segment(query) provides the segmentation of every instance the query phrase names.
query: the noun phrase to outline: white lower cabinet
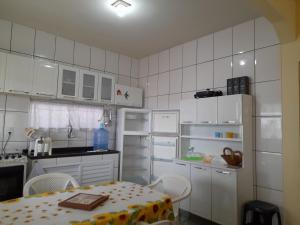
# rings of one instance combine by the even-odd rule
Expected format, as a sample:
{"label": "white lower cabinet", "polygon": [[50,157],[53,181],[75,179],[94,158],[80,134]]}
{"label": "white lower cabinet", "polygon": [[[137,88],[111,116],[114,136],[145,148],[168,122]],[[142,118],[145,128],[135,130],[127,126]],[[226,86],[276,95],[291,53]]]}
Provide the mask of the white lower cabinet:
{"label": "white lower cabinet", "polygon": [[74,157],[65,157],[45,159],[32,160],[29,164],[29,172],[34,169],[35,164],[38,163],[43,168],[44,172],[49,173],[55,173],[53,172],[61,173],[65,173],[70,175],[76,179],[80,185],[89,185],[101,182],[105,182],[116,181],[118,180],[119,162],[119,158],[118,154],[106,154],[104,155],[76,156]]}
{"label": "white lower cabinet", "polygon": [[212,207],[211,196],[212,192],[211,187],[211,168],[202,166],[191,165],[191,176],[192,192],[190,198],[190,211],[194,214],[206,219],[211,220],[211,205]]}
{"label": "white lower cabinet", "polygon": [[236,225],[238,224],[237,193],[237,176],[236,172],[218,169],[213,169],[212,172],[212,219],[213,221],[223,225]]}
{"label": "white lower cabinet", "polygon": [[[174,168],[173,173],[179,175],[186,177],[189,181],[190,179],[190,164],[188,163],[179,162],[175,162],[174,164]],[[190,197],[188,197],[188,198],[180,202],[180,203],[179,207],[184,210],[189,211],[190,211]]]}

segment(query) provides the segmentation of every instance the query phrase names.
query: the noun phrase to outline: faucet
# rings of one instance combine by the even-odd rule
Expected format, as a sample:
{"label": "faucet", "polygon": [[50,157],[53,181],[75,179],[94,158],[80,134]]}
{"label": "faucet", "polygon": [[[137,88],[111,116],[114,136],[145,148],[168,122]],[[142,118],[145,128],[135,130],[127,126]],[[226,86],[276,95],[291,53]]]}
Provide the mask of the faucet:
{"label": "faucet", "polygon": [[67,127],[67,137],[69,138],[73,138],[74,137],[73,134],[73,128],[69,119],[69,125]]}

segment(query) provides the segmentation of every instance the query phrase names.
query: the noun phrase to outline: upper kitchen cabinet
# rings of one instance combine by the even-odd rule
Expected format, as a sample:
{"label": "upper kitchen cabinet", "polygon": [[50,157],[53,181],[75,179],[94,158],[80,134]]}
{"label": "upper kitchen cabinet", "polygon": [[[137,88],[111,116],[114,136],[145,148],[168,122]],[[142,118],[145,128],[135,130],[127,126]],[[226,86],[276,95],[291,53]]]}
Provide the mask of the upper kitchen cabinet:
{"label": "upper kitchen cabinet", "polygon": [[93,47],[91,47],[91,61],[90,66],[91,68],[103,71],[105,70],[105,50]]}
{"label": "upper kitchen cabinet", "polygon": [[227,95],[229,96],[224,96],[218,97],[218,123],[223,124],[241,124],[242,122],[242,95]]}
{"label": "upper kitchen cabinet", "polygon": [[116,84],[115,87],[115,104],[118,105],[128,106],[135,107],[142,107],[143,94],[143,90],[141,88],[137,88],[124,85]]}
{"label": "upper kitchen cabinet", "polygon": [[28,57],[17,55],[12,54],[8,54],[7,57],[6,75],[5,84],[5,91],[10,93],[21,94],[30,94],[32,89],[33,75],[34,65],[34,61],[32,57]]}
{"label": "upper kitchen cabinet", "polygon": [[1,32],[0,39],[0,47],[1,49],[10,50],[11,32],[12,23],[9,21],[4,20],[0,20],[0,34]]}
{"label": "upper kitchen cabinet", "polygon": [[98,101],[105,103],[113,104],[114,102],[114,93],[115,77],[112,75],[105,74],[101,74],[99,77],[98,92]]}
{"label": "upper kitchen cabinet", "polygon": [[70,40],[60,37],[56,37],[56,45],[55,60],[68,63],[73,64],[74,46],[74,41]]}
{"label": "upper kitchen cabinet", "polygon": [[59,70],[58,89],[58,94],[57,94],[59,98],[75,99],[80,95],[78,94],[79,88],[79,69],[78,69],[74,67],[62,65],[59,65]]}
{"label": "upper kitchen cabinet", "polygon": [[5,53],[1,53],[0,51],[0,92],[3,92],[4,90],[5,72],[6,68],[6,55]]}
{"label": "upper kitchen cabinet", "polygon": [[98,73],[93,72],[85,70],[80,70],[80,86],[79,93],[80,99],[84,100],[95,101],[97,100],[98,95],[97,91],[98,87],[98,77],[99,77]]}
{"label": "upper kitchen cabinet", "polygon": [[180,102],[180,122],[183,123],[196,123],[197,117],[197,103],[195,99],[185,99]]}
{"label": "upper kitchen cabinet", "polygon": [[31,28],[24,26],[16,24],[13,24],[12,29],[11,49],[11,50],[15,52],[22,53],[26,54],[33,55],[34,49],[34,44],[35,30]]}
{"label": "upper kitchen cabinet", "polygon": [[217,122],[217,98],[213,97],[209,98],[205,98],[197,99],[197,123],[202,124],[216,124]]}
{"label": "upper kitchen cabinet", "polygon": [[118,66],[119,62],[118,63],[119,59],[119,55],[116,53],[109,51],[106,50],[105,57],[106,55],[105,60],[106,58],[105,63],[105,71],[108,72],[116,74],[118,74],[118,70],[119,64]]}
{"label": "upper kitchen cabinet", "polygon": [[74,64],[77,65],[84,67],[89,67],[90,65],[90,47],[84,44],[83,44],[76,42],[75,41],[74,58]]}
{"label": "upper kitchen cabinet", "polygon": [[45,60],[37,59],[34,63],[34,69],[33,90],[33,94],[39,96],[49,98],[54,98],[56,97],[57,89],[58,69],[58,65]]}
{"label": "upper kitchen cabinet", "polygon": [[37,30],[36,32],[35,43],[35,56],[36,56],[49,59],[54,59],[55,49],[55,35],[41,31]]}

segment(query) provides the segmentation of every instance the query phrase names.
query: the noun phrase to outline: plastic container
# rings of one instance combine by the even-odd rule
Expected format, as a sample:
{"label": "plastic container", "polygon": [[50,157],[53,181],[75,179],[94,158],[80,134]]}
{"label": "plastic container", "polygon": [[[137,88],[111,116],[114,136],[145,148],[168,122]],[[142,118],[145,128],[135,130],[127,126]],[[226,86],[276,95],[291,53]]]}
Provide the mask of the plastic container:
{"label": "plastic container", "polygon": [[108,150],[108,140],[109,136],[108,132],[104,127],[103,123],[100,123],[100,128],[94,130],[93,144],[94,150]]}

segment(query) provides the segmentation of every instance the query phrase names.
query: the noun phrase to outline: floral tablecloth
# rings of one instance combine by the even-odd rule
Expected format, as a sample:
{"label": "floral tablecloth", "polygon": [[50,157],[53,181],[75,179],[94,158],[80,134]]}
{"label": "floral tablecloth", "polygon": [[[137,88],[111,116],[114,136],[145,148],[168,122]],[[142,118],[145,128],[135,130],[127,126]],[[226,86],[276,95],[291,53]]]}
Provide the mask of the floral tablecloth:
{"label": "floral tablecloth", "polygon": [[[0,202],[0,224],[13,224],[58,225],[62,224],[79,225],[133,225],[140,221],[143,221],[151,223],[160,220],[168,219],[173,221],[174,217],[171,200],[168,196],[154,190],[133,183],[125,182],[115,182],[113,183],[100,184],[89,186],[84,186],[79,188],[58,192],[49,192],[11,200]],[[78,193],[107,194],[110,196],[108,201],[107,201],[92,211],[86,211],[61,207],[58,206],[58,203]]]}

